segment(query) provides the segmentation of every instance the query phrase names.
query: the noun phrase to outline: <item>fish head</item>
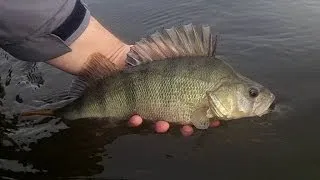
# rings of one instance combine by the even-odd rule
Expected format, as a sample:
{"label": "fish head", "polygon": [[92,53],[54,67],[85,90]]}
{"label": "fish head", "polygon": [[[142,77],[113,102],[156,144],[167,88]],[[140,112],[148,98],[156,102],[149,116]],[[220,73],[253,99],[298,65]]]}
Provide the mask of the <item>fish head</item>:
{"label": "fish head", "polygon": [[211,111],[221,120],[229,120],[242,118],[247,117],[259,116],[260,117],[270,112],[274,106],[275,95],[268,89],[261,85],[243,76],[239,75],[236,80],[223,83],[217,88],[212,91],[208,91],[207,94]]}

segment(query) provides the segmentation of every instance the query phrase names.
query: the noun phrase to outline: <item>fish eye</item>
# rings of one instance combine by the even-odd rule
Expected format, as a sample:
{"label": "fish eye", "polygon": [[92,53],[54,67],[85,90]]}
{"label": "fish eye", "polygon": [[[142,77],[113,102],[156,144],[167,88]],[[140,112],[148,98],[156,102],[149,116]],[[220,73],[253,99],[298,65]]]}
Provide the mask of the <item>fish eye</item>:
{"label": "fish eye", "polygon": [[250,97],[254,98],[258,96],[259,94],[259,90],[255,88],[251,88],[250,87],[249,92]]}

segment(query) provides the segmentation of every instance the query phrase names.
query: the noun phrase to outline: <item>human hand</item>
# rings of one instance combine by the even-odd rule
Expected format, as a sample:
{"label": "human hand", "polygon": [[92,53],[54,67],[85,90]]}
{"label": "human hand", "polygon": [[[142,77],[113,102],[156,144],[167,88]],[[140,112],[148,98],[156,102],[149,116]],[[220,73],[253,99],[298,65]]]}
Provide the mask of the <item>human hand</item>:
{"label": "human hand", "polygon": [[[154,128],[157,133],[165,133],[169,130],[170,126],[171,125],[167,122],[162,120],[158,120],[154,125]],[[143,120],[141,116],[137,115],[134,115],[129,119],[128,124],[131,127],[138,127],[142,124]],[[182,125],[180,131],[183,136],[190,136],[192,135],[194,131],[192,126],[190,125]],[[221,125],[220,121],[214,121],[210,123],[210,127],[217,127]]]}

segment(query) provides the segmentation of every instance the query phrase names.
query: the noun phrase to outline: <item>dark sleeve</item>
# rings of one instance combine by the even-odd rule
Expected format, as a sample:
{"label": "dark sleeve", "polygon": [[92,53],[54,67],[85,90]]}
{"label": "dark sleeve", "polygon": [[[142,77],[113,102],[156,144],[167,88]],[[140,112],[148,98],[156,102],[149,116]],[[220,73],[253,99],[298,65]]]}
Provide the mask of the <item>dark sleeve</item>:
{"label": "dark sleeve", "polygon": [[25,61],[46,61],[57,57],[71,51],[71,50],[68,46],[81,35],[89,23],[90,13],[85,4],[80,0],[9,0],[8,1],[0,0],[0,47],[16,58]]}

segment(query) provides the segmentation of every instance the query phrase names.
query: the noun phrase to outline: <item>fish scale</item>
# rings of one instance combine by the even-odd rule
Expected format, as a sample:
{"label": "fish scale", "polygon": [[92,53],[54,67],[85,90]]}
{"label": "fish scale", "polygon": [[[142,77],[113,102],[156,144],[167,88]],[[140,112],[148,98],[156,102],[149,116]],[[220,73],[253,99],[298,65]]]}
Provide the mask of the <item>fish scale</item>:
{"label": "fish scale", "polygon": [[[153,83],[149,91],[144,91],[142,90],[136,95],[139,96],[137,105],[136,112],[143,117],[149,119],[168,119],[173,122],[182,122],[186,123],[189,122],[193,104],[197,104],[197,100],[203,98],[203,94],[200,89],[193,87],[201,87],[198,85],[192,86],[193,81],[191,81],[182,77],[169,77],[165,78],[160,76],[157,77],[162,80],[157,80],[157,78],[153,79],[151,75],[152,82],[163,82],[158,84]],[[141,84],[136,84],[136,86],[144,87],[144,82],[141,82]],[[151,91],[153,93],[147,93]],[[205,90],[203,87],[203,92]],[[166,80],[164,83],[163,80]]]}

